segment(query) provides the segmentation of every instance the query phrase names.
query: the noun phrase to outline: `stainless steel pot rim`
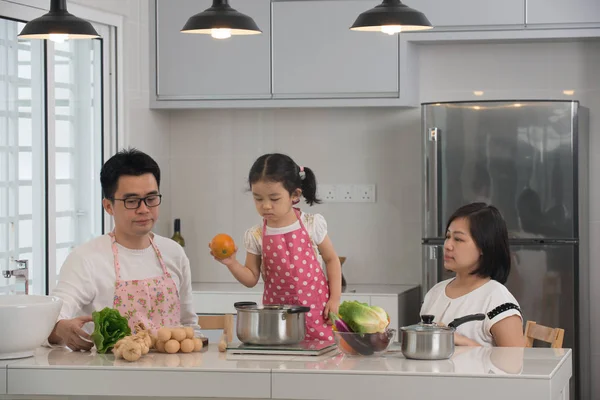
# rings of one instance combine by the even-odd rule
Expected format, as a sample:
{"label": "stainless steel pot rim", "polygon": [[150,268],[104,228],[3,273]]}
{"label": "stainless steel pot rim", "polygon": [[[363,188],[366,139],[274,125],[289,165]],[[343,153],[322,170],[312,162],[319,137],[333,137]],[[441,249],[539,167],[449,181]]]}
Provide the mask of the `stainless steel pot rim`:
{"label": "stainless steel pot rim", "polygon": [[283,311],[289,313],[298,313],[309,312],[311,308],[301,306],[293,305],[264,305],[260,306],[255,303],[246,303],[234,304],[235,310],[241,310],[249,312],[260,312],[275,313],[279,313]]}
{"label": "stainless steel pot rim", "polygon": [[412,326],[402,327],[399,329],[403,332],[412,332],[420,334],[420,335],[427,334],[431,335],[436,334],[446,334],[453,333],[456,329],[452,327],[438,326],[430,326],[410,325]]}

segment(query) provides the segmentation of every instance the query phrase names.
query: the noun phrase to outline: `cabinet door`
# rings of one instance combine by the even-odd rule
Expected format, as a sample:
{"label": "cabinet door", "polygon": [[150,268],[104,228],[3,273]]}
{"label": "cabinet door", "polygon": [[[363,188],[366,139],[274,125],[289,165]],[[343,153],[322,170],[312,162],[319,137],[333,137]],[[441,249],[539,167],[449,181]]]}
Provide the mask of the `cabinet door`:
{"label": "cabinet door", "polygon": [[409,0],[404,3],[411,7],[423,12],[435,28],[466,26],[486,26],[509,25],[523,25],[525,21],[524,13],[525,9],[524,0],[455,0],[451,1],[445,0]]}
{"label": "cabinet door", "polygon": [[368,295],[352,294],[342,293],[341,296],[341,302],[348,301],[357,301],[362,303],[366,303],[370,305],[370,296]]}
{"label": "cabinet door", "polygon": [[210,7],[213,0],[156,0],[156,11],[157,95],[158,99],[196,99],[267,98],[271,97],[270,42],[270,0],[240,0],[232,2],[232,7],[252,17],[263,32],[258,35],[236,36],[224,40],[214,39],[210,35],[181,33],[180,31],[189,17]]}
{"label": "cabinet door", "polygon": [[398,97],[398,58],[399,48],[397,35],[390,36],[379,32],[353,32],[349,28],[360,13],[379,4],[380,0],[332,0],[314,1],[300,0],[273,3],[273,97],[288,98],[318,98],[329,97],[333,98],[354,97]]}
{"label": "cabinet door", "polygon": [[262,305],[262,294],[254,293],[250,294],[246,293],[209,293],[193,292],[193,303],[196,314],[236,314],[237,312],[234,307],[234,303],[244,301],[256,302],[258,305]]}
{"label": "cabinet door", "polygon": [[600,23],[600,0],[571,0],[567,1],[561,0],[527,0],[527,24],[569,24],[592,23]]}

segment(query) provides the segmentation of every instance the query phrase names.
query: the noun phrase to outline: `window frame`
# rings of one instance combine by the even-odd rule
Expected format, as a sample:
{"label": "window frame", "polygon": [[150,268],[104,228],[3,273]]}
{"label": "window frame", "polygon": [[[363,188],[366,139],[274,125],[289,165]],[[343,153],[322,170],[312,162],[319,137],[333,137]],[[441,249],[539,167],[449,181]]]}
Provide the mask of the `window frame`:
{"label": "window frame", "polygon": [[[120,145],[124,144],[124,108],[122,79],[123,75],[123,17],[118,15],[70,3],[68,11],[91,22],[102,38],[101,42],[102,62],[102,80],[103,84],[102,97],[103,104],[102,129],[102,152],[101,161],[103,162],[115,153]],[[46,68],[46,86],[43,91],[46,104],[45,132],[44,142],[46,171],[45,172],[45,218],[44,235],[40,240],[45,241],[43,262],[44,260],[45,294],[50,294],[56,285],[57,276],[56,253],[56,219],[61,213],[56,211],[56,173],[55,121],[54,108],[50,106],[55,87],[53,66],[54,46],[44,43]],[[0,0],[1,17],[18,21],[29,21],[47,12],[49,0]],[[102,233],[112,230],[113,222],[109,215],[101,211]],[[97,189],[94,194],[101,197],[101,190]]]}

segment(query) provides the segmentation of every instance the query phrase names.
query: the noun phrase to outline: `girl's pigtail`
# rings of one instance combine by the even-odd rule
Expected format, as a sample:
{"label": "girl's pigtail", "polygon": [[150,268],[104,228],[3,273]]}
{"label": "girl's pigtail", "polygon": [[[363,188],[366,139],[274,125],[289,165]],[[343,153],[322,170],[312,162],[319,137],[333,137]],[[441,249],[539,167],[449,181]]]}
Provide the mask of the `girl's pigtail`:
{"label": "girl's pigtail", "polygon": [[305,167],[303,168],[304,174],[304,179],[302,179],[301,184],[302,194],[305,199],[306,203],[310,205],[323,203],[317,196],[317,183],[315,175],[310,168]]}

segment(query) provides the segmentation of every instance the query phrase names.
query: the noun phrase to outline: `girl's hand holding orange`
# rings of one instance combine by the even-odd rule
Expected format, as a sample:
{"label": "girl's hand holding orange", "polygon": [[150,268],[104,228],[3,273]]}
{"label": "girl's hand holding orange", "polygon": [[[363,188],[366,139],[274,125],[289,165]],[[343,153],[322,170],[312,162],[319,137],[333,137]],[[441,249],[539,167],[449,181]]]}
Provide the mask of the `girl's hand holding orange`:
{"label": "girl's hand holding orange", "polygon": [[224,265],[228,265],[235,261],[235,255],[237,251],[237,248],[233,239],[227,234],[222,233],[216,235],[209,244],[210,254],[218,261],[224,264]]}

